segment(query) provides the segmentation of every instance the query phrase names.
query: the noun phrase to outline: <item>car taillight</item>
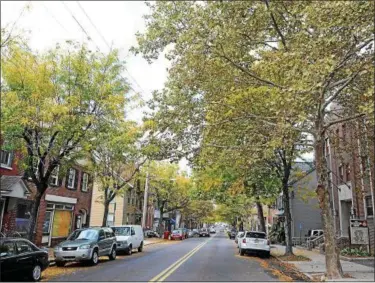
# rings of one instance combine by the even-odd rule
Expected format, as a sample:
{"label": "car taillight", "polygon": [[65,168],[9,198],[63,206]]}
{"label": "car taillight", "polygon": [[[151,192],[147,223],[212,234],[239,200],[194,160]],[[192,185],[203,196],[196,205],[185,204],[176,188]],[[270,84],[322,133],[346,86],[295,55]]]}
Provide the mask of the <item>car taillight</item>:
{"label": "car taillight", "polygon": [[245,238],[241,241],[244,243],[246,243],[246,239]]}
{"label": "car taillight", "polygon": [[267,240],[267,245],[270,245],[270,240]]}

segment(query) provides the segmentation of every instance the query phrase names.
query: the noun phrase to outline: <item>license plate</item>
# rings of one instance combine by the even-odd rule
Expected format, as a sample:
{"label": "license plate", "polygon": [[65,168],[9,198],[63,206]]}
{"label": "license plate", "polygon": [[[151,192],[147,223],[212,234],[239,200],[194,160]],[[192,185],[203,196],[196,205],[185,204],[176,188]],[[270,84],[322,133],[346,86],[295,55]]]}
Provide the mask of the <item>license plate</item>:
{"label": "license plate", "polygon": [[254,243],[258,243],[259,241],[260,240],[256,239],[255,238]]}

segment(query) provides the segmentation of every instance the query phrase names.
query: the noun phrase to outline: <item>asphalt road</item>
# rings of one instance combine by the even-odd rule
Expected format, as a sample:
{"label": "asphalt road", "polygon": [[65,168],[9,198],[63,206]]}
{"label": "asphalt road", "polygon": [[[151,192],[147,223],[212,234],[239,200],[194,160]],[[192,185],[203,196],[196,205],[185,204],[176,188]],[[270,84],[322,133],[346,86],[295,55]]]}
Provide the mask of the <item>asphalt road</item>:
{"label": "asphalt road", "polygon": [[276,277],[272,275],[272,270],[265,268],[267,259],[263,259],[247,256],[243,257],[239,256],[233,240],[229,240],[227,236],[223,233],[219,233],[209,238],[192,238],[182,241],[173,241],[163,244],[156,244],[145,247],[142,253],[135,252],[130,256],[123,256],[119,257],[114,261],[103,261],[94,267],[87,267],[74,271],[65,266],[66,272],[53,278],[48,278],[48,281],[74,281],[78,282],[91,281],[141,281],[145,282],[178,281],[279,281]]}

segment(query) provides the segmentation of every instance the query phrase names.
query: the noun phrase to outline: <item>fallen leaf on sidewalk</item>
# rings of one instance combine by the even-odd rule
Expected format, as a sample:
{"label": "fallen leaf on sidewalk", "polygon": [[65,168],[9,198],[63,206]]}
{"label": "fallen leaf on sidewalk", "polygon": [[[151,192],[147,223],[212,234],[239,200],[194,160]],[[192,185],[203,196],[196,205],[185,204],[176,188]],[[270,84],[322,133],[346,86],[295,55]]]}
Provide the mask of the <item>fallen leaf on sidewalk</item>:
{"label": "fallen leaf on sidewalk", "polygon": [[312,260],[304,256],[300,255],[290,255],[288,256],[277,256],[277,258],[283,261],[310,261]]}

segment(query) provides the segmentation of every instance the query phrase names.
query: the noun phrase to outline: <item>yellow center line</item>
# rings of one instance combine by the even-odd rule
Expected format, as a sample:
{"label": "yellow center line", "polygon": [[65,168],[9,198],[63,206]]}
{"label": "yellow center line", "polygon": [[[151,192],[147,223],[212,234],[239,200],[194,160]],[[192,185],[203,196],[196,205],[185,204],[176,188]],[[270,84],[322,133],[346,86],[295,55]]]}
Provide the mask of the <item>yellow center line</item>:
{"label": "yellow center line", "polygon": [[205,241],[192,250],[181,258],[176,262],[164,270],[149,281],[150,282],[161,282],[163,281],[169,276],[180,266],[186,261],[201,248],[208,242],[213,238],[213,237]]}

